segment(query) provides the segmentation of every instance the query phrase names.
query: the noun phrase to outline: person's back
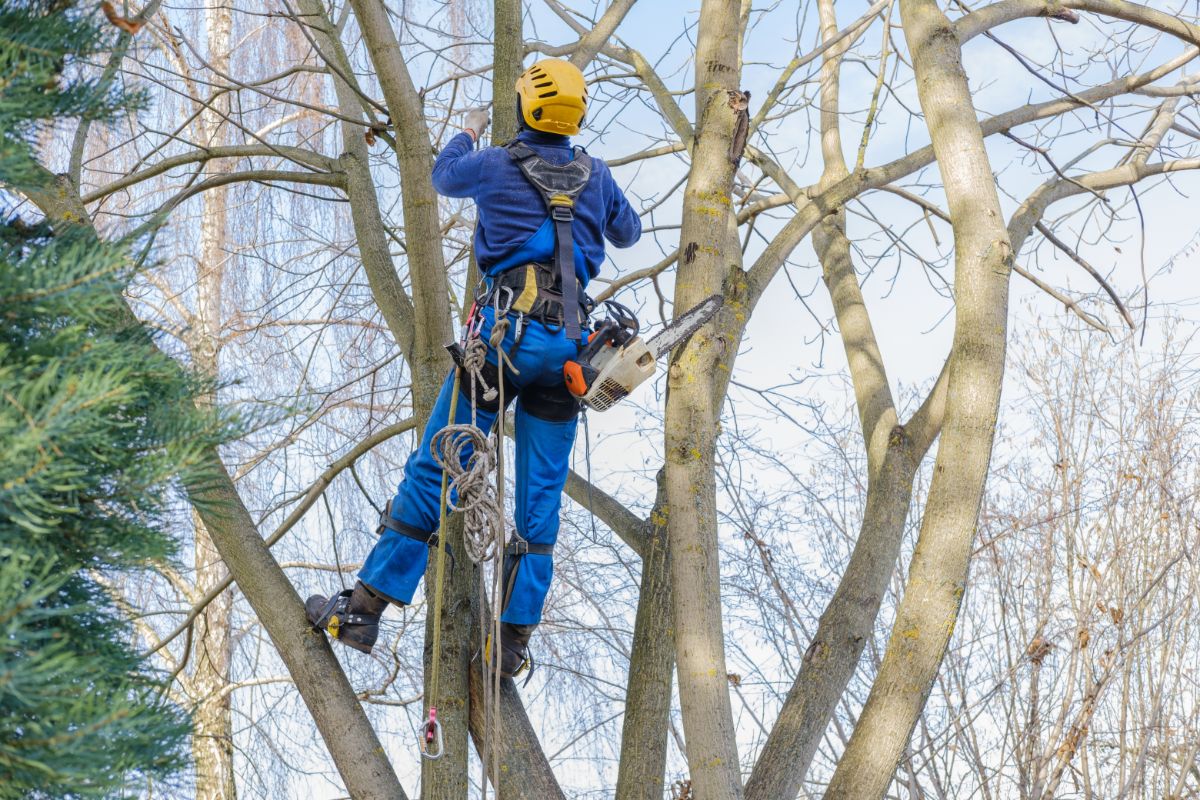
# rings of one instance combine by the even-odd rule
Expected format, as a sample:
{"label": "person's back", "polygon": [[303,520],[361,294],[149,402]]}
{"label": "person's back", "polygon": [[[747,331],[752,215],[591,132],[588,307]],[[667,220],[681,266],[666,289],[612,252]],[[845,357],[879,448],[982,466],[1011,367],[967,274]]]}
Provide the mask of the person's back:
{"label": "person's back", "polygon": [[[496,146],[475,150],[470,132],[457,135],[439,155],[433,171],[433,185],[441,195],[474,199],[477,208],[476,257],[484,274],[493,275],[528,261],[550,260],[554,248],[553,232],[540,192],[532,186],[505,147]],[[574,238],[577,276],[584,285],[599,272],[604,258],[606,237],[616,247],[629,247],[640,237],[640,220],[616,184],[606,164],[593,156],[591,175],[575,206]],[[561,165],[575,158],[576,152],[567,136],[523,128],[516,138],[552,164]]]}
{"label": "person's back", "polygon": [[[433,185],[442,195],[475,199],[478,213],[474,250],[484,278],[468,331],[488,349],[482,387],[463,380],[453,422],[489,430],[502,413],[499,400],[516,401],[515,536],[505,549],[500,658],[500,675],[508,677],[525,668],[528,641],[539,620],[553,573],[552,550],[558,535],[560,504],[581,406],[564,384],[563,365],[579,354],[590,304],[583,290],[603,264],[606,240],[619,248],[633,245],[641,235],[641,222],[603,162],[572,146],[568,137],[577,132],[586,113],[586,89],[581,72],[565,61],[549,60],[532,65],[518,80],[518,115],[523,127],[516,140],[505,146],[474,149],[489,120],[481,108],[467,114],[466,127],[440,153],[433,169]],[[408,605],[426,568],[429,547],[436,546],[441,504],[442,471],[431,455],[432,438],[449,421],[455,382],[453,372],[444,384],[421,443],[405,465],[405,477],[379,522],[380,540],[365,561],[354,589],[332,597],[313,595],[305,604],[312,625],[357,649],[370,652],[377,638],[379,618],[387,604]],[[508,321],[500,347],[510,368],[503,368],[489,338],[501,317]]]}

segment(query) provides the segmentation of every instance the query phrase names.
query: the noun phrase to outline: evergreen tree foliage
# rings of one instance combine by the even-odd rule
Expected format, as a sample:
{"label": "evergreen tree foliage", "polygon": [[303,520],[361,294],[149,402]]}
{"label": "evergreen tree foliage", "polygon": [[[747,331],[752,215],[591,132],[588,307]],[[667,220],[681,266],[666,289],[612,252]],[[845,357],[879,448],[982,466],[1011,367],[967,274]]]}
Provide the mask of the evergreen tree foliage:
{"label": "evergreen tree foliage", "polygon": [[126,308],[121,294],[132,274],[127,242],[103,242],[87,224],[41,222],[19,203],[21,191],[55,179],[36,161],[34,139],[46,128],[69,118],[105,121],[139,100],[84,78],[90,60],[111,45],[115,33],[92,2],[5,0],[0,8],[0,407],[0,745],[0,797],[101,797],[134,795],[147,778],[167,778],[184,763],[189,726],[185,713],[162,699],[162,679],[139,654],[132,620],[117,607],[112,590],[155,559],[170,559],[175,546],[166,529],[178,480],[198,480],[204,455],[224,432],[220,419],[195,407],[194,398],[205,388],[159,350]]}

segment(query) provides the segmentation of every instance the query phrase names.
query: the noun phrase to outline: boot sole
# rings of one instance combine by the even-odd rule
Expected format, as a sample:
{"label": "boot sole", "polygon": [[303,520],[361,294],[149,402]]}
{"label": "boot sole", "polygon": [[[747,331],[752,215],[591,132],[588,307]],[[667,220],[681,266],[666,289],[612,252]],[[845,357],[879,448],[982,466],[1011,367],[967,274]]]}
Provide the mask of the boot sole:
{"label": "boot sole", "polygon": [[368,655],[372,653],[374,644],[368,644],[351,639],[343,638],[337,638],[334,640],[346,646]]}

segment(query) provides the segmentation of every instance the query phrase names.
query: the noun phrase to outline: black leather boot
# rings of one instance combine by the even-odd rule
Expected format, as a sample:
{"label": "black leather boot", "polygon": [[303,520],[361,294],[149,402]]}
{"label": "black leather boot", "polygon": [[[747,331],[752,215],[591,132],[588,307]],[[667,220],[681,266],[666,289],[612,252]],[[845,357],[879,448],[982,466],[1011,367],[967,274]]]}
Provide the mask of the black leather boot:
{"label": "black leather boot", "polygon": [[306,615],[314,629],[323,631],[342,643],[364,653],[370,654],[378,636],[380,618],[390,599],[358,580],[352,590],[346,590],[335,596],[312,595],[305,603]]}
{"label": "black leather boot", "polygon": [[[519,625],[503,622],[500,626],[500,659],[499,670],[501,678],[511,678],[521,673],[532,664],[528,656],[528,646],[531,636],[538,625]],[[492,666],[489,647],[489,656],[486,660],[486,666],[490,670]]]}

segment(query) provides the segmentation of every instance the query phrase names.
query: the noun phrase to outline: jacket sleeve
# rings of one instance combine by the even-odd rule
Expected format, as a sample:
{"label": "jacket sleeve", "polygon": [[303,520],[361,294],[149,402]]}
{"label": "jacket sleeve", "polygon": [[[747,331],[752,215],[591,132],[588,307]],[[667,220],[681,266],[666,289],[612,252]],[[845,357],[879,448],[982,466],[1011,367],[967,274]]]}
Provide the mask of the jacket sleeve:
{"label": "jacket sleeve", "polygon": [[640,217],[627,200],[626,196],[609,171],[607,165],[604,165],[604,178],[607,184],[605,193],[608,199],[605,226],[605,237],[617,248],[627,248],[636,243],[640,238],[642,227]]}
{"label": "jacket sleeve", "polygon": [[443,196],[459,198],[473,198],[476,194],[479,186],[483,163],[486,158],[486,150],[476,151],[474,141],[470,134],[463,132],[452,138],[436,159],[432,172],[432,182],[436,191]]}

